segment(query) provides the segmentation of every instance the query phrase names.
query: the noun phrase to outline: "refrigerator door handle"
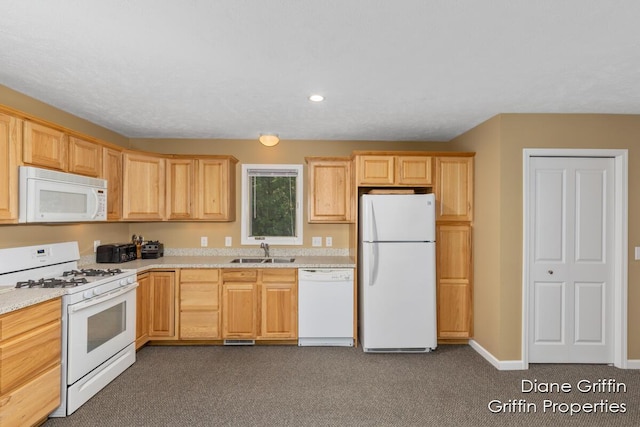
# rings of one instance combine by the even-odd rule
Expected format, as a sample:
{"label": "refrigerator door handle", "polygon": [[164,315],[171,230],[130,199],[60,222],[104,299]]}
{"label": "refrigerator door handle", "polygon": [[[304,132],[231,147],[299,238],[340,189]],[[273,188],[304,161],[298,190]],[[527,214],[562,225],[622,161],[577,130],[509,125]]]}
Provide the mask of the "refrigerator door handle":
{"label": "refrigerator door handle", "polygon": [[370,259],[369,266],[369,276],[368,285],[372,287],[375,283],[378,270],[378,243],[373,243],[369,245],[370,254],[369,261]]}
{"label": "refrigerator door handle", "polygon": [[366,205],[369,229],[368,238],[367,240],[371,242],[376,241],[377,239],[375,235],[375,229],[376,231],[375,223],[375,219],[373,206],[373,202],[370,199]]}

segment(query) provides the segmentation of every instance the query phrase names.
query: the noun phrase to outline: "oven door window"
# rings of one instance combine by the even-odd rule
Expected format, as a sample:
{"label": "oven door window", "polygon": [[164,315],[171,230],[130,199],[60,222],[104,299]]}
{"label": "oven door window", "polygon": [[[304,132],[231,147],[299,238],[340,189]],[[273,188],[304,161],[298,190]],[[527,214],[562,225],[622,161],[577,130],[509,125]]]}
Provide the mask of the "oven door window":
{"label": "oven door window", "polygon": [[116,305],[105,310],[88,317],[87,336],[87,353],[91,352],[126,330],[126,300]]}

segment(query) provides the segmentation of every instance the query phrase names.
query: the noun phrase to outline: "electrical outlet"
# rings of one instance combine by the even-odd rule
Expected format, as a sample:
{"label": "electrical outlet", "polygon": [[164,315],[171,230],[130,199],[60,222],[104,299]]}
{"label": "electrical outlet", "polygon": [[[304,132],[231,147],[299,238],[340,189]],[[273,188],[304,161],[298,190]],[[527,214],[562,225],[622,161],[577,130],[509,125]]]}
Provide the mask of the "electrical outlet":
{"label": "electrical outlet", "polygon": [[201,239],[201,247],[207,247],[208,245],[208,237],[204,236],[202,236]]}
{"label": "electrical outlet", "polygon": [[97,251],[97,247],[101,244],[101,241],[99,240],[94,240],[93,249],[94,253],[98,252]]}
{"label": "electrical outlet", "polygon": [[640,247],[635,247],[635,260],[640,260]]}
{"label": "electrical outlet", "polygon": [[327,236],[326,238],[325,236],[325,246],[328,247],[332,247],[332,238],[331,236]]}
{"label": "electrical outlet", "polygon": [[231,247],[232,245],[232,237],[230,236],[226,236],[225,239],[225,246],[227,247]]}
{"label": "electrical outlet", "polygon": [[322,245],[322,237],[312,237],[312,246],[315,247],[321,247]]}

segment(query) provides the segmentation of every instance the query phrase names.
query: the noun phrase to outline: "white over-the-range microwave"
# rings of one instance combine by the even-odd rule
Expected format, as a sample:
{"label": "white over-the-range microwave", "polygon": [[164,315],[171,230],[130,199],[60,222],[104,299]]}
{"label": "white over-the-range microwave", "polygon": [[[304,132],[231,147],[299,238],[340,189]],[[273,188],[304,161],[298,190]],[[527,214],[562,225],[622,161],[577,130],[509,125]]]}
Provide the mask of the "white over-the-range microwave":
{"label": "white over-the-range microwave", "polygon": [[20,166],[19,171],[19,223],[54,222],[73,222],[106,221],[107,199],[107,180],[27,166]]}

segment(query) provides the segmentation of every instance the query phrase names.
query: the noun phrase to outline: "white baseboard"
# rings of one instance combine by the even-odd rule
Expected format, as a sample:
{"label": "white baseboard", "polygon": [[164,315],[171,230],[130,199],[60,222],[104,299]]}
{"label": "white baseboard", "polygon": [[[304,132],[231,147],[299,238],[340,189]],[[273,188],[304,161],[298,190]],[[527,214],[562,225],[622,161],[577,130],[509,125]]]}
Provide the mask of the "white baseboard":
{"label": "white baseboard", "polygon": [[524,366],[524,362],[521,360],[515,360],[501,361],[496,358],[488,351],[474,340],[469,340],[469,345],[478,353],[496,368],[499,370],[523,370],[528,369]]}
{"label": "white baseboard", "polygon": [[627,360],[627,364],[626,369],[640,369],[640,361],[639,359],[635,359],[633,360]]}
{"label": "white baseboard", "polygon": [[[522,360],[517,360],[501,361],[496,358],[488,351],[474,340],[469,340],[469,345],[479,354],[495,367],[499,370],[524,370],[528,369]],[[640,369],[640,359],[627,359],[626,369]]]}

